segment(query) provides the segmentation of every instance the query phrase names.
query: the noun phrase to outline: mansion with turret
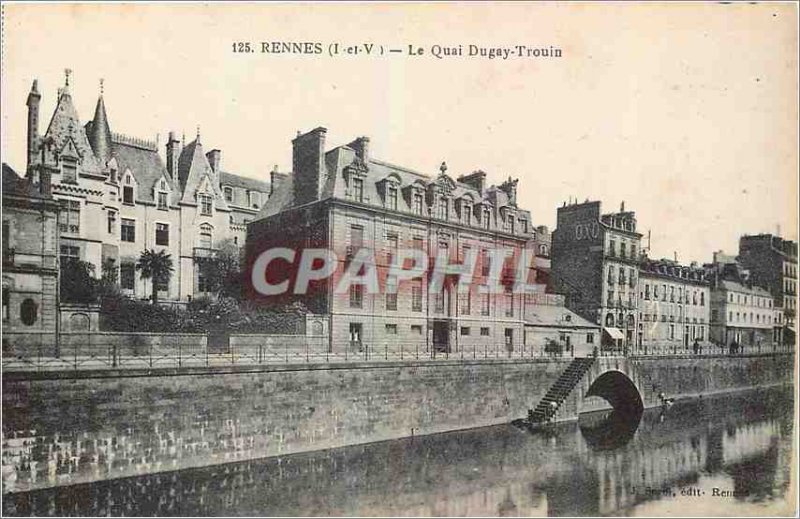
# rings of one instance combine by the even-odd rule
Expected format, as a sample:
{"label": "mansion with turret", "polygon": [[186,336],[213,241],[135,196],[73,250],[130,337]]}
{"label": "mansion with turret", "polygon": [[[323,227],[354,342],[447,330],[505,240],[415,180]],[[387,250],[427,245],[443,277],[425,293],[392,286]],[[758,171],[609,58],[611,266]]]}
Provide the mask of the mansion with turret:
{"label": "mansion with turret", "polygon": [[104,270],[115,269],[122,292],[139,299],[151,296],[151,283],[141,278],[134,266],[143,249],[165,250],[173,258],[174,272],[168,284],[159,287],[159,298],[164,301],[186,302],[207,292],[207,284],[197,268],[198,260],[214,255],[219,243],[226,239],[243,246],[248,222],[255,217],[270,194],[270,183],[222,171],[221,152],[215,148],[205,152],[198,129],[196,139],[186,144],[169,131],[163,160],[156,142],[114,133],[106,109],[101,88],[93,119],[82,124],[74,106],[67,75],[66,85],[58,90],[56,108],[43,134],[39,130],[41,92],[35,79],[28,97],[26,178],[37,184],[41,178],[50,178],[53,197],[60,206],[58,222],[60,256],[74,257],[92,264],[98,277]]}

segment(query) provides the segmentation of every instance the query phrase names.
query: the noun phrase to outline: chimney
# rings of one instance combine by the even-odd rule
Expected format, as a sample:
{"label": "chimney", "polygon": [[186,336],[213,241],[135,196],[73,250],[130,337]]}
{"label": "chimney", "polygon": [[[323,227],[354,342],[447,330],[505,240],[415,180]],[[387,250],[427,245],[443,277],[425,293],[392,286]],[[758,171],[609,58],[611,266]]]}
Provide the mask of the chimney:
{"label": "chimney", "polygon": [[217,149],[214,149],[206,153],[206,157],[210,165],[212,170],[218,178],[219,175],[221,159],[221,151]]}
{"label": "chimney", "polygon": [[278,167],[279,166],[275,165],[270,173],[270,188],[269,197],[271,197],[275,191],[280,185],[287,177],[287,174],[278,172]]}
{"label": "chimney", "polygon": [[39,191],[43,196],[50,197],[52,193],[51,172],[49,166],[44,164],[40,165],[39,186]]}
{"label": "chimney", "polygon": [[321,126],[309,132],[299,135],[292,141],[293,150],[294,197],[297,205],[311,202],[319,199],[325,175],[325,139],[327,130]]}
{"label": "chimney", "polygon": [[174,179],[177,178],[178,159],[181,151],[179,142],[175,137],[174,131],[169,131],[166,147],[166,167],[170,177]]}
{"label": "chimney", "polygon": [[367,136],[362,136],[351,142],[348,146],[354,150],[357,156],[366,164],[369,160],[369,144],[370,140]]}
{"label": "chimney", "polygon": [[26,169],[30,167],[35,160],[37,151],[36,146],[38,138],[38,129],[39,111],[41,96],[38,90],[38,80],[34,78],[27,100],[26,104],[28,108],[27,127],[27,145],[28,163]]}
{"label": "chimney", "polygon": [[460,176],[457,180],[462,183],[466,184],[480,192],[482,194],[485,188],[486,177],[486,173],[482,171],[478,170],[470,174]]}
{"label": "chimney", "polygon": [[510,176],[507,181],[503,182],[499,187],[499,189],[506,193],[509,199],[509,205],[516,207],[517,203],[516,201],[517,187],[518,179],[512,179]]}

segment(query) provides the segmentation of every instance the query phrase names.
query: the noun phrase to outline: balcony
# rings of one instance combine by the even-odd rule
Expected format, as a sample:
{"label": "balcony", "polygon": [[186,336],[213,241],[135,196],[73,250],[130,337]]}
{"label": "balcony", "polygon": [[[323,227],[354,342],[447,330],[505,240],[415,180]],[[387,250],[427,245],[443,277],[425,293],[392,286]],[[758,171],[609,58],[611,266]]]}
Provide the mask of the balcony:
{"label": "balcony", "polygon": [[215,257],[218,250],[213,248],[205,247],[194,247],[193,252],[193,259],[211,259]]}

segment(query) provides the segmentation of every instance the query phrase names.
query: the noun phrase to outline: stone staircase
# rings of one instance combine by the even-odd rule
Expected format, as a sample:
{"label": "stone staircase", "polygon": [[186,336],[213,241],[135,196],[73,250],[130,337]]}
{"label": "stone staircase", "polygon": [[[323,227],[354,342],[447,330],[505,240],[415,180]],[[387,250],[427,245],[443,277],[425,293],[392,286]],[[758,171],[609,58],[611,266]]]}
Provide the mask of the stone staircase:
{"label": "stone staircase", "polygon": [[555,415],[563,402],[590,368],[595,361],[595,357],[575,358],[551,387],[533,411],[529,411],[528,420],[531,424],[540,424],[549,422]]}

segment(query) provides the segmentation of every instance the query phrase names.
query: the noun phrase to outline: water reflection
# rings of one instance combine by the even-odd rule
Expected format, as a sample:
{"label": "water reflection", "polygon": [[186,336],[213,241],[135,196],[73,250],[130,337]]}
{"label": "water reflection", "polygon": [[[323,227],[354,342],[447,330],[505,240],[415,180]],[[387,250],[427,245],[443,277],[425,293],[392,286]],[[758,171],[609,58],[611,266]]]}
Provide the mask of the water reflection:
{"label": "water reflection", "polygon": [[508,425],[247,462],[3,496],[3,512],[8,515],[361,515],[536,516],[682,513],[699,502],[679,493],[696,487],[711,494],[714,488],[732,492],[731,497],[711,501],[710,515],[727,515],[752,504],[776,503],[788,489],[792,434],[792,393],[786,389],[754,392],[674,404],[671,408],[644,411],[637,426],[619,422],[618,417],[599,415],[577,423],[559,425],[545,434],[532,434]]}
{"label": "water reflection", "polygon": [[581,416],[579,423],[579,427],[582,435],[588,446],[594,450],[614,450],[623,447],[633,439],[641,421],[642,411],[631,415],[625,415],[616,411],[610,411]]}

